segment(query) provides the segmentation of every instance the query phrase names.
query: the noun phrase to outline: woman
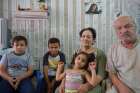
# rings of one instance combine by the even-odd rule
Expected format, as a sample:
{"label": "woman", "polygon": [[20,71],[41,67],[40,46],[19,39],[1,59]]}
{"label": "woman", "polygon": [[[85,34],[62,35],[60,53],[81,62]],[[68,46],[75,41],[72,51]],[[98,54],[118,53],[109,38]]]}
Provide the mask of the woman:
{"label": "woman", "polygon": [[[97,76],[96,76],[94,84],[91,86],[89,83],[83,84],[80,86],[79,91],[78,93],[88,93],[86,92],[91,93],[105,93],[105,89],[104,85],[106,84],[103,84],[103,79],[105,78],[106,74],[105,69],[106,61],[106,57],[103,51],[93,46],[95,44],[96,38],[96,33],[95,29],[88,27],[89,28],[85,28],[81,30],[79,34],[80,36],[80,47],[78,50],[77,49],[75,54],[82,51],[83,52],[85,52],[89,54],[90,58],[89,57],[89,62],[90,62],[94,61],[92,59],[92,55],[95,54],[96,60],[97,64],[96,62],[97,67],[96,68],[96,72]],[[60,92],[61,90],[63,87],[64,86],[60,86]]]}

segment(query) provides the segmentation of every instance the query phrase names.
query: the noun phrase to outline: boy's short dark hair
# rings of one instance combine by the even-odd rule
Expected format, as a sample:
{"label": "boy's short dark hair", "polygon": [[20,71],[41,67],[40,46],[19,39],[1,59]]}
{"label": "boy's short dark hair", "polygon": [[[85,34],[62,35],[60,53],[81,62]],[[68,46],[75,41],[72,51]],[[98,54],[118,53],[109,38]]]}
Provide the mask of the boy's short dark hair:
{"label": "boy's short dark hair", "polygon": [[60,42],[58,38],[52,37],[54,38],[50,38],[48,41],[48,45],[54,43],[58,43],[60,47]]}
{"label": "boy's short dark hair", "polygon": [[22,41],[23,40],[27,46],[28,43],[26,37],[22,36],[15,36],[12,40],[12,44],[13,46],[14,42]]}

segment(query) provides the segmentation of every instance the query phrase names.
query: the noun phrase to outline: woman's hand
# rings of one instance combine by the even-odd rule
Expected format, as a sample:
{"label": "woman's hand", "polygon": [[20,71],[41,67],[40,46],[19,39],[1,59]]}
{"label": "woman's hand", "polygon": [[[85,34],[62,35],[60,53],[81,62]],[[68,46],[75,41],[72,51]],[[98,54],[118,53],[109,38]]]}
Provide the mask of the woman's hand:
{"label": "woman's hand", "polygon": [[88,91],[88,89],[86,85],[84,84],[82,84],[78,90],[78,93],[87,93]]}
{"label": "woman's hand", "polygon": [[88,83],[84,83],[86,84],[81,84],[78,90],[78,93],[87,93],[91,88],[92,90],[92,86]]}

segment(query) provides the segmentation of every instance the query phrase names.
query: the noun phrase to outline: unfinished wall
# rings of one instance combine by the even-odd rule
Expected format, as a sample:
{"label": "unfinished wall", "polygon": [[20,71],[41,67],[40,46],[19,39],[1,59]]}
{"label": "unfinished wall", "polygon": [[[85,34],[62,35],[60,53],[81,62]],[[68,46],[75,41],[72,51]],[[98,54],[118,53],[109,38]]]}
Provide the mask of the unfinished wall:
{"label": "unfinished wall", "polygon": [[0,0],[1,4],[0,2],[0,17],[2,17],[3,5],[3,0]]}
{"label": "unfinished wall", "polygon": [[[113,30],[112,24],[113,20],[118,16],[123,15],[132,15],[140,26],[140,1],[138,0],[48,0],[49,10],[49,16],[46,23],[46,21],[37,20],[39,21],[33,21],[31,22],[32,26],[29,26],[30,22],[26,21],[27,20],[12,21],[13,24],[8,27],[12,29],[14,35],[16,34],[23,33],[29,38],[30,46],[29,44],[32,53],[34,57],[34,59],[37,59],[41,57],[47,50],[47,42],[50,37],[54,37],[54,36],[59,38],[61,42],[61,49],[66,55],[68,62],[67,60],[68,63],[71,58],[71,54],[72,55],[75,49],[79,47],[79,32],[82,28],[91,26],[97,30],[97,35],[96,46],[102,49],[107,53],[107,51],[111,44],[115,42],[116,41],[116,37],[114,33],[114,28]],[[8,21],[14,20],[14,15],[16,11],[16,0],[6,0],[2,0],[5,2],[3,2],[5,7],[3,8],[4,16],[10,20]],[[101,14],[86,14],[85,11],[87,10],[87,6],[92,3],[96,3],[98,5],[98,9],[102,10]],[[43,45],[40,48],[39,45]],[[35,32],[32,31],[35,30]]]}

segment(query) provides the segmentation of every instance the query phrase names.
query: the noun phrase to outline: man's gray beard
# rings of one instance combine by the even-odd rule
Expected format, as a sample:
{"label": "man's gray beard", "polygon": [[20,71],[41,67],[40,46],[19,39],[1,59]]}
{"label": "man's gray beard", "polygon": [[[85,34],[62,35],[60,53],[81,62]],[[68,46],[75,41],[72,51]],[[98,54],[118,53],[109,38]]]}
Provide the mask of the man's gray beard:
{"label": "man's gray beard", "polygon": [[124,42],[132,43],[135,43],[137,39],[136,36],[137,35],[132,35],[132,33],[127,32],[123,34],[124,39],[125,37]]}

